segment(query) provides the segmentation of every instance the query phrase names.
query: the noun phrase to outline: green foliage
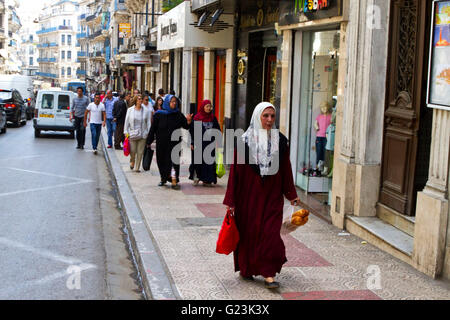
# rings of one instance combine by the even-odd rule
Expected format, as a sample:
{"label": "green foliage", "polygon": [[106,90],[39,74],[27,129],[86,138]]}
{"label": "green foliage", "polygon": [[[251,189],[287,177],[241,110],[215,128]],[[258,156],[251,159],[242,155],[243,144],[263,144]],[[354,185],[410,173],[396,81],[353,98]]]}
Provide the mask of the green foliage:
{"label": "green foliage", "polygon": [[162,3],[162,9],[164,13],[169,11],[183,2],[185,1],[183,0],[163,0]]}

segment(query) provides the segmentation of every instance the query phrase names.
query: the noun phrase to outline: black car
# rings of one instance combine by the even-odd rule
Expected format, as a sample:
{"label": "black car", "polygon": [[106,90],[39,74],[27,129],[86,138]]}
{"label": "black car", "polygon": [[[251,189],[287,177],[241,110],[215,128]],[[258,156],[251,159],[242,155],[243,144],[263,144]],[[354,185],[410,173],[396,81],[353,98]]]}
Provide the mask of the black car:
{"label": "black car", "polygon": [[0,107],[0,133],[6,133],[7,127],[6,112],[3,107]]}
{"label": "black car", "polygon": [[27,121],[27,107],[23,99],[18,91],[14,89],[10,90],[6,90],[0,89],[0,106],[6,111],[6,115],[7,121],[12,122],[18,127],[22,124],[25,125]]}

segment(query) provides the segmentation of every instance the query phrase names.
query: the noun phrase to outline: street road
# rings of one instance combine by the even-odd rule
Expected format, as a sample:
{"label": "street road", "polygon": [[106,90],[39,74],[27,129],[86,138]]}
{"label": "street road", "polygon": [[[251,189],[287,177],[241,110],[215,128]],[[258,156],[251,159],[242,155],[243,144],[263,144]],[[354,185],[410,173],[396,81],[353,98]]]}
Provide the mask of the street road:
{"label": "street road", "polygon": [[68,133],[51,133],[43,132],[41,138],[35,138],[32,122],[28,121],[26,126],[17,128],[9,127],[7,133],[0,136],[0,299],[142,299],[141,291],[134,266],[130,257],[121,217],[114,191],[102,152],[95,156],[90,149],[90,135],[87,133],[85,150],[76,150],[76,139],[70,139]]}

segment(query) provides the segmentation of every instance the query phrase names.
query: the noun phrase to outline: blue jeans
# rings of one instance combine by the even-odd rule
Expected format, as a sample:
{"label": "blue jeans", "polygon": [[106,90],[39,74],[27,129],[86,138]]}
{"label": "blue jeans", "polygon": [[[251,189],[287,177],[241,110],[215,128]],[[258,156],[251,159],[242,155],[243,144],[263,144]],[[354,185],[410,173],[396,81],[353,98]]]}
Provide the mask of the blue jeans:
{"label": "blue jeans", "polygon": [[317,161],[317,165],[319,161],[324,161],[325,159],[325,148],[327,143],[327,139],[324,137],[317,137],[316,142],[316,147]]}
{"label": "blue jeans", "polygon": [[91,122],[90,127],[92,140],[92,144],[93,150],[97,150],[97,148],[100,137],[101,132],[102,124],[92,124]]}
{"label": "blue jeans", "polygon": [[116,129],[116,123],[112,121],[114,120],[112,119],[106,119],[107,130],[108,140],[108,146],[112,146],[113,144],[112,138],[113,138],[114,133]]}

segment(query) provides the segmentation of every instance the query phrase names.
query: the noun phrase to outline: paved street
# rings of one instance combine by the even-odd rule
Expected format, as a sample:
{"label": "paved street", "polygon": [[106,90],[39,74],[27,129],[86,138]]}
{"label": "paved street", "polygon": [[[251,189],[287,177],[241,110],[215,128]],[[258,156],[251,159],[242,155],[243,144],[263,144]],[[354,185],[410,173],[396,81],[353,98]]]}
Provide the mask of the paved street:
{"label": "paved street", "polygon": [[355,300],[404,299],[450,299],[450,285],[448,281],[433,279],[421,273],[410,266],[360,239],[337,228],[315,216],[311,216],[307,225],[284,237],[288,259],[278,279],[282,287],[277,291],[271,292],[264,288],[263,278],[259,277],[255,283],[244,282],[234,271],[232,255],[228,256],[219,255],[215,253],[216,242],[225,211],[222,203],[226,189],[227,176],[223,177],[215,188],[193,187],[191,181],[187,179],[189,158],[184,157],[181,174],[181,191],[174,191],[167,187],[158,187],[159,175],[154,158],[150,172],[132,173],[129,166],[129,158],[124,157],[121,151],[109,150],[112,160],[119,162],[134,193],[150,230],[155,239],[179,296],[183,299],[271,299],[314,300],[334,299]]}
{"label": "paved street", "polygon": [[87,136],[87,149],[83,151],[75,149],[76,141],[69,138],[68,133],[43,133],[42,138],[35,139],[32,122],[28,121],[27,126],[18,128],[8,127],[8,133],[0,136],[0,299],[143,299],[122,229],[122,221],[111,182],[102,153],[95,156],[88,149],[91,135]]}

